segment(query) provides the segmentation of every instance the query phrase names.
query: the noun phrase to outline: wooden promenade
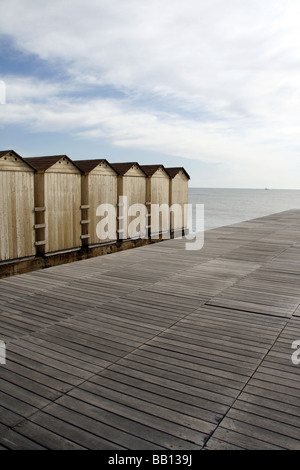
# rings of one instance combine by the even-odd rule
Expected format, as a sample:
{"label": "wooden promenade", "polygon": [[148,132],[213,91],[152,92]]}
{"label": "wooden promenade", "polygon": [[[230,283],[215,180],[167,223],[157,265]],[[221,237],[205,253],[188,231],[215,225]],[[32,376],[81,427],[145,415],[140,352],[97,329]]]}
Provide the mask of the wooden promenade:
{"label": "wooden promenade", "polygon": [[292,342],[300,339],[300,210],[293,210],[205,232],[205,246],[199,251],[185,251],[185,240],[173,240],[16,276],[0,280],[0,339],[6,343],[7,355],[6,364],[0,365],[0,449],[196,450],[207,449],[300,449],[300,366],[292,363]]}

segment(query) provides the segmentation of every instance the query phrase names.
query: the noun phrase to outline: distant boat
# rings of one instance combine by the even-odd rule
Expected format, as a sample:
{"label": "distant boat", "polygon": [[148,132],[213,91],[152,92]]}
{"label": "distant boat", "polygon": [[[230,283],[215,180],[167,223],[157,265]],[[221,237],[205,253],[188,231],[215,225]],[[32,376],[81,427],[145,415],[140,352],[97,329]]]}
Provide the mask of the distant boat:
{"label": "distant boat", "polygon": [[270,188],[265,187],[265,190],[268,190]]}

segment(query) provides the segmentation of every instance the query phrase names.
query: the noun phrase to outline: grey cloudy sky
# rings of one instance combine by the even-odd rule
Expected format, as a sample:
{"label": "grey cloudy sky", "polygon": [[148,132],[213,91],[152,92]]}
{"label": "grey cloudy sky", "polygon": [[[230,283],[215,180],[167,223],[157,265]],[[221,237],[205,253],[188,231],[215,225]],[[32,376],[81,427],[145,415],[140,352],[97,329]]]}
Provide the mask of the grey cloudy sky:
{"label": "grey cloudy sky", "polygon": [[296,0],[184,0],[69,0],[0,0],[0,79],[6,83],[6,105],[0,105],[0,135],[2,148],[13,148],[24,156],[66,152],[71,158],[112,157],[112,161],[130,160],[178,166],[181,162],[192,175],[191,186],[299,188],[300,150],[300,31],[299,27],[300,1]]}

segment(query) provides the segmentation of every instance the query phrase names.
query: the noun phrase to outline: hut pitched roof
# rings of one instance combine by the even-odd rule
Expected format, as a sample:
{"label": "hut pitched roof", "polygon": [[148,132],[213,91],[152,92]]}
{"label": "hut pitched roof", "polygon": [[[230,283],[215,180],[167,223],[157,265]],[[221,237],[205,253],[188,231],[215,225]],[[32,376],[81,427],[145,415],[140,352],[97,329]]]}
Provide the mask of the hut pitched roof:
{"label": "hut pitched roof", "polygon": [[167,171],[166,170],[162,164],[158,164],[154,165],[141,165],[140,167],[147,175],[148,176],[152,176],[157,170],[161,168],[165,171]]}
{"label": "hut pitched roof", "polygon": [[47,170],[60,160],[60,159],[65,158],[67,159],[80,170],[80,168],[66,155],[56,155],[52,156],[47,156],[35,157],[25,158],[24,160],[28,163],[37,171],[45,171]]}
{"label": "hut pitched roof", "polygon": [[30,162],[27,162],[27,160],[19,155],[18,153],[11,149],[12,150],[4,150],[0,151],[0,158],[5,157],[5,156],[13,154],[18,158],[27,164],[33,169],[35,169],[31,164]]}
{"label": "hut pitched roof", "polygon": [[127,162],[123,163],[112,163],[110,164],[114,170],[119,174],[117,175],[124,176],[133,166],[137,165],[146,176],[148,176],[147,175],[140,165],[136,162]]}
{"label": "hut pitched roof", "polygon": [[7,154],[12,152],[17,153],[12,150],[2,150],[4,151],[0,151],[0,158],[2,158],[2,157],[7,155]]}
{"label": "hut pitched roof", "polygon": [[190,177],[189,175],[183,167],[173,167],[171,168],[165,168],[165,169],[169,175],[172,179],[181,171],[183,171],[184,172],[188,179],[190,179]]}
{"label": "hut pitched roof", "polygon": [[115,171],[111,164],[105,159],[92,159],[90,160],[79,160],[72,163],[75,163],[84,173],[88,173],[95,169],[99,164],[104,163],[105,163]]}

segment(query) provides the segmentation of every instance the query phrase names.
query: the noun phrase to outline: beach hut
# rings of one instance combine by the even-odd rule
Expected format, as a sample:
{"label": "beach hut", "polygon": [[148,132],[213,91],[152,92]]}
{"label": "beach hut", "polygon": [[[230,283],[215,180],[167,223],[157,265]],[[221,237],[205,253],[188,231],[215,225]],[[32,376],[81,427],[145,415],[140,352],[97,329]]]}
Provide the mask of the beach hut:
{"label": "beach hut", "polygon": [[47,254],[69,251],[80,249],[81,243],[81,170],[65,155],[59,155],[55,156],[36,157],[24,159],[36,170],[35,177],[35,210],[36,245],[38,253]]}
{"label": "beach hut", "polygon": [[148,236],[147,227],[146,186],[146,182],[147,176],[138,163],[134,162],[128,163],[111,163],[111,165],[118,175],[118,237],[120,240],[131,239],[144,238]]}
{"label": "beach hut", "polygon": [[24,161],[24,159],[13,150],[0,151],[0,261],[31,257],[35,255],[34,234],[34,170],[32,166]]}
{"label": "beach hut", "polygon": [[94,246],[105,243],[110,243],[117,240],[117,228],[116,224],[117,210],[117,182],[118,174],[105,159],[94,159],[92,160],[81,160],[75,162],[82,172],[81,205],[81,214],[82,234],[81,236],[83,245]]}
{"label": "beach hut", "polygon": [[171,232],[181,231],[187,227],[187,215],[188,193],[188,184],[190,177],[186,171],[183,167],[175,167],[171,168],[165,168],[170,178],[170,191],[169,196],[170,200],[171,222]]}
{"label": "beach hut", "polygon": [[170,223],[169,202],[170,204],[169,194],[170,178],[163,165],[157,164],[159,165],[141,165],[141,167],[147,175],[147,181],[146,192],[148,215],[148,223],[151,239],[162,234],[170,234]]}

